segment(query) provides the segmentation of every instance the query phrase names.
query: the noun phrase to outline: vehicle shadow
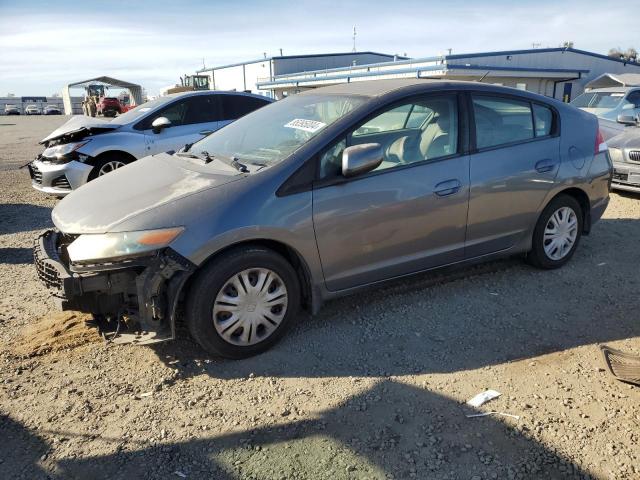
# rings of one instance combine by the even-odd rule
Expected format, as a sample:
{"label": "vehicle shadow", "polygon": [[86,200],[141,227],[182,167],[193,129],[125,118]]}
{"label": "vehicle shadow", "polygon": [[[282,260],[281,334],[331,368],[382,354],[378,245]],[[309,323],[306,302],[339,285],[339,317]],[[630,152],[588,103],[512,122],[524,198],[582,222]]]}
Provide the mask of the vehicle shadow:
{"label": "vehicle shadow", "polygon": [[33,263],[33,248],[0,248],[0,264],[28,264]]}
{"label": "vehicle shadow", "polygon": [[[245,478],[364,478],[377,479],[434,478],[522,478],[533,479],[584,478],[589,475],[558,453],[551,451],[532,438],[527,429],[513,421],[487,417],[470,419],[465,417],[466,408],[446,397],[427,390],[392,381],[384,381],[312,419],[288,421],[281,416],[271,426],[185,441],[166,441],[142,447],[130,444],[121,438],[120,451],[110,454],[60,460],[49,466],[54,470],[53,478],[127,479],[132,478],[178,478],[231,480]],[[12,450],[26,451],[29,457],[23,470],[16,470],[9,451],[4,457],[8,478],[18,471],[25,473],[31,468],[38,472],[34,459],[44,450],[40,442],[23,429],[17,443],[11,442]],[[194,429],[218,421],[216,414],[220,409],[213,398],[206,397],[192,412]],[[69,432],[59,432],[68,438]]]}
{"label": "vehicle shadow", "polygon": [[316,317],[301,314],[297,324],[276,347],[258,356],[240,361],[212,360],[199,362],[209,357],[190,340],[185,330],[179,333],[179,340],[154,347],[159,358],[177,368],[182,376],[205,374],[219,378],[246,378],[250,375],[288,377],[382,376],[463,371],[564,350],[583,345],[602,343],[640,335],[640,323],[637,319],[637,293],[640,280],[637,274],[640,254],[634,241],[620,241],[640,237],[640,222],[636,220],[603,220],[590,237],[585,238],[573,259],[564,268],[551,271],[537,270],[516,259],[494,262],[488,266],[467,268],[453,275],[454,280],[434,285],[432,274],[416,277],[328,303]]}
{"label": "vehicle shadow", "polygon": [[23,425],[4,414],[0,414],[0,432],[2,432],[2,442],[0,442],[0,478],[16,478],[47,479],[48,475],[39,464],[40,458],[49,451],[49,446],[44,440],[32,433]]}
{"label": "vehicle shadow", "polygon": [[11,234],[41,229],[52,226],[51,213],[51,208],[28,204],[4,203],[0,205],[0,234]]}

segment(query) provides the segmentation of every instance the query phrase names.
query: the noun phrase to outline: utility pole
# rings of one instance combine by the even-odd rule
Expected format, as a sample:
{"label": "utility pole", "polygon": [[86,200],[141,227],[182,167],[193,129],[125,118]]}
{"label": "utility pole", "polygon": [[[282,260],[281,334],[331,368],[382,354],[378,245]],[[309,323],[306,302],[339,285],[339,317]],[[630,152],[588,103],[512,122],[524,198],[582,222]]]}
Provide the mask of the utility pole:
{"label": "utility pole", "polygon": [[203,70],[206,69],[205,60],[204,56],[203,58],[202,56],[202,68]]}
{"label": "utility pole", "polygon": [[354,54],[357,50],[356,49],[356,37],[357,33],[356,31],[356,27],[354,24],[353,29],[353,37],[352,35],[353,43],[353,47],[352,51]]}

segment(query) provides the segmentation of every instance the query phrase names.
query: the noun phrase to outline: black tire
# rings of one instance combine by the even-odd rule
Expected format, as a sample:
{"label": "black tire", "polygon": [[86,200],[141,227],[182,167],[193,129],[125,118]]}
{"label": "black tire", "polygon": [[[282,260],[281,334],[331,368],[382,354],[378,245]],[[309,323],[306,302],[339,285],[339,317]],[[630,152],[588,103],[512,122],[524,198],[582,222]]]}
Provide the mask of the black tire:
{"label": "black tire", "polygon": [[[186,308],[186,322],[191,335],[208,353],[231,359],[247,358],[265,351],[275,344],[284,334],[296,317],[300,303],[300,286],[297,274],[286,259],[273,250],[258,246],[247,246],[228,251],[205,266],[196,276],[187,295]],[[245,270],[253,268],[264,268],[275,272],[282,280],[287,291],[287,309],[283,318],[271,335],[252,345],[240,346],[226,341],[217,331],[214,325],[213,313],[214,303],[217,295],[231,277]]]}
{"label": "black tire", "polygon": [[93,180],[98,177],[101,170],[104,166],[110,162],[121,162],[125,164],[125,165],[131,162],[131,158],[125,156],[114,152],[115,153],[106,153],[102,155],[94,162],[94,166],[89,175],[88,180],[89,181]]}
{"label": "black tire", "polygon": [[[559,195],[550,202],[545,208],[541,214],[535,227],[532,240],[532,249],[528,252],[527,259],[528,263],[538,268],[545,269],[553,269],[560,268],[569,261],[574,254],[579,244],[583,231],[584,215],[581,207],[578,201],[574,198],[568,195]],[[553,214],[563,207],[567,207],[573,210],[577,218],[577,234],[574,242],[569,251],[561,259],[553,259],[545,252],[545,241],[544,236],[545,230],[550,221]]]}

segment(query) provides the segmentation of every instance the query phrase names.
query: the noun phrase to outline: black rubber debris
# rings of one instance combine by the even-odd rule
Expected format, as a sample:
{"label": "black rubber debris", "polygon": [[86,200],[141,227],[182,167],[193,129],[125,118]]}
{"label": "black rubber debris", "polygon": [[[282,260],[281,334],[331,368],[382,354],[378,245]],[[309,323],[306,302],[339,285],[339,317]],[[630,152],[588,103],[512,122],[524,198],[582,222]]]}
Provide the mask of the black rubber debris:
{"label": "black rubber debris", "polygon": [[600,347],[604,357],[606,365],[613,376],[620,381],[640,386],[640,356],[628,354],[611,348],[605,345],[601,345]]}

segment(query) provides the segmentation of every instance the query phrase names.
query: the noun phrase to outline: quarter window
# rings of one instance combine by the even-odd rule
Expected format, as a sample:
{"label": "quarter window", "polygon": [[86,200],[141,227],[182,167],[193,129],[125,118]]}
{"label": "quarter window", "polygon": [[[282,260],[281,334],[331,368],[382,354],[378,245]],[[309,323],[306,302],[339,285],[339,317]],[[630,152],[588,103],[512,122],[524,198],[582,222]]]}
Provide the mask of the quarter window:
{"label": "quarter window", "polygon": [[548,108],[537,104],[533,104],[533,108],[535,124],[535,137],[547,136],[551,134],[552,128],[553,119],[553,115],[552,111]]}
{"label": "quarter window", "polygon": [[476,134],[476,146],[480,149],[533,139],[534,133],[531,106],[527,102],[497,97],[483,96],[472,96],[475,120]]}

